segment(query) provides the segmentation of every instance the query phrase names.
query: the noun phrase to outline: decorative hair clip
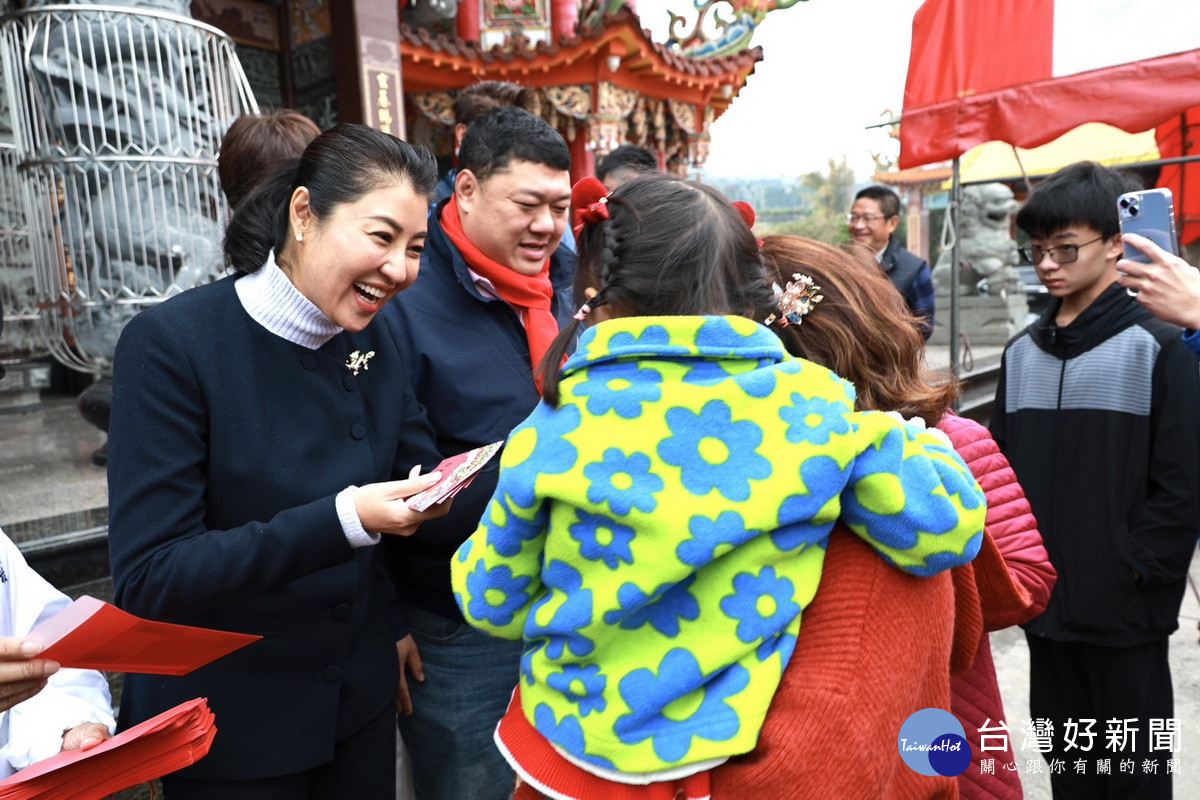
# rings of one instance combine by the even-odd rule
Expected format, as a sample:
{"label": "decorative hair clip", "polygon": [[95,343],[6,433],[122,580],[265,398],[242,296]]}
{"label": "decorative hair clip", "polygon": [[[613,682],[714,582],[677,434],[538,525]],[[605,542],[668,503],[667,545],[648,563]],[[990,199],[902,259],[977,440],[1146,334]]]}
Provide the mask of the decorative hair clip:
{"label": "decorative hair clip", "polygon": [[602,182],[591,176],[587,176],[576,183],[572,190],[572,205],[575,209],[573,230],[577,237],[585,225],[592,224],[609,219],[609,211],[607,205],[609,192]]}
{"label": "decorative hair clip", "polygon": [[812,277],[793,272],[793,280],[788,282],[785,288],[781,288],[777,283],[773,283],[772,288],[780,313],[772,313],[764,320],[763,325],[769,325],[778,320],[780,327],[786,327],[792,324],[800,324],[803,318],[823,299],[823,295],[817,294],[821,287],[815,286]]}

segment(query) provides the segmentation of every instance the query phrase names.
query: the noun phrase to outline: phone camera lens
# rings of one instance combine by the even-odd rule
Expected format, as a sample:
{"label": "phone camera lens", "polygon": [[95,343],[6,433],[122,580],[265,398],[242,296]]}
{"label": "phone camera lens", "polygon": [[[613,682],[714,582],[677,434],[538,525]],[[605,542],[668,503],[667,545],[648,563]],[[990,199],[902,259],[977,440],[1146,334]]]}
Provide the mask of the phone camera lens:
{"label": "phone camera lens", "polygon": [[1128,209],[1128,212],[1131,217],[1136,217],[1140,211],[1136,205],[1132,206]]}
{"label": "phone camera lens", "polygon": [[1122,208],[1128,208],[1131,202],[1130,198],[1121,198],[1119,202]]}

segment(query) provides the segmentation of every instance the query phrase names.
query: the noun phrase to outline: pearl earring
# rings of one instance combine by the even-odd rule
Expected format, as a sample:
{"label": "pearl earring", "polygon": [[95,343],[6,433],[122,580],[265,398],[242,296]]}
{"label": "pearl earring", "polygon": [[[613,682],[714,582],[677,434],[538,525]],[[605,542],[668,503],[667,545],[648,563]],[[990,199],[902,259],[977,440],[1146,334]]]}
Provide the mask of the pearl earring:
{"label": "pearl earring", "polygon": [[295,233],[295,240],[298,242],[303,242],[304,236],[303,232],[302,231]]}

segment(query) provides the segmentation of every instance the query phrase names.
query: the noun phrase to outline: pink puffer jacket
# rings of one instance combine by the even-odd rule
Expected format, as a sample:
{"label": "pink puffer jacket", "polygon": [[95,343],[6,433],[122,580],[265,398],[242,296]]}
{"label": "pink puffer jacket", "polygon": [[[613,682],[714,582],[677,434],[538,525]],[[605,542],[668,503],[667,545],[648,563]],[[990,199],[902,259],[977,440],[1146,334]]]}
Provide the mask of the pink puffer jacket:
{"label": "pink puffer jacket", "polygon": [[[984,490],[988,504],[985,545],[973,565],[985,630],[970,669],[951,678],[951,711],[960,719],[972,748],[973,764],[959,779],[960,797],[969,800],[1016,800],[1024,796],[1012,749],[1012,740],[1022,730],[1005,713],[986,631],[997,630],[1030,620],[1045,609],[1056,577],[1025,494],[1008,462],[984,426],[970,420],[948,413],[939,423]],[[992,728],[1002,719],[1009,727],[1008,748],[981,752],[980,729],[990,718]],[[994,772],[984,775],[980,768],[981,758],[994,759]],[[995,734],[989,734],[989,744],[996,743]]]}

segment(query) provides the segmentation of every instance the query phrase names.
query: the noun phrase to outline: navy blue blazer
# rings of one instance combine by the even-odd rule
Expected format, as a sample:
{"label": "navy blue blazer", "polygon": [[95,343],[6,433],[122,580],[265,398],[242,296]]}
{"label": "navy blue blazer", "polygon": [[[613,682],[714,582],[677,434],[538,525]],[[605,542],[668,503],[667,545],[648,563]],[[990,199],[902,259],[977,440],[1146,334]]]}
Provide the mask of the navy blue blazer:
{"label": "navy blue blazer", "polygon": [[[413,387],[436,434],[438,450],[448,457],[507,437],[514,427],[526,418],[539,402],[526,332],[515,311],[504,301],[483,296],[476,288],[465,260],[441,228],[436,210],[431,216],[418,280],[379,313],[404,347]],[[474,532],[496,485],[500,458],[497,454],[466,489],[456,495],[449,515],[424,523],[413,537],[389,537],[385,544],[403,601],[452,620],[462,620],[450,584],[450,560],[457,547]],[[562,243],[551,257],[550,277],[555,293],[551,306],[560,328],[573,323],[573,287],[576,258]]]}
{"label": "navy blue blazer", "polygon": [[[120,711],[123,726],[136,723],[193,697],[208,697],[218,730],[210,755],[182,774],[203,779],[254,779],[289,774],[330,761],[337,741],[356,731],[394,701],[398,675],[398,614],[381,547],[350,548],[335,511],[335,495],[345,487],[401,477],[413,463],[437,463],[431,432],[409,385],[402,354],[390,330],[377,322],[359,334],[341,333],[316,351],[285,341],[253,321],[241,306],[231,277],[185,292],[133,317],[122,333],[116,352],[108,451],[109,545],[118,607],[157,620],[258,634],[265,638],[184,677],[128,675]],[[345,365],[353,350],[376,353],[356,377]]]}

